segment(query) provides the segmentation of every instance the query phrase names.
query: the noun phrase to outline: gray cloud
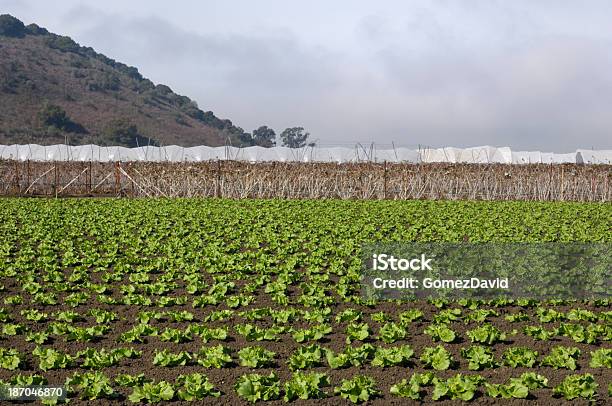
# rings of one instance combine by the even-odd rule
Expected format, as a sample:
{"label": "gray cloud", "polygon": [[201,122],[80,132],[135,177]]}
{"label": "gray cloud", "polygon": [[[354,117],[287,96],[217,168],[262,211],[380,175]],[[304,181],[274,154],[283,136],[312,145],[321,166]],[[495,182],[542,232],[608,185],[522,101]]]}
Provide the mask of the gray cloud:
{"label": "gray cloud", "polygon": [[248,130],[264,123],[280,130],[288,126],[303,125],[322,143],[376,142],[381,143],[470,146],[483,144],[508,145],[514,148],[567,151],[580,147],[612,148],[612,121],[608,118],[612,105],[612,29],[609,25],[612,7],[605,2],[507,2],[473,1],[469,8],[462,3],[442,1],[419,1],[387,3],[376,7],[365,1],[290,7],[283,2],[241,2],[224,5],[200,1],[170,9],[166,2],[124,3],[110,1],[103,11],[72,0],[50,5],[0,0],[0,6],[27,22],[35,21],[58,33],[65,33],[115,59],[138,67],[144,75],[198,101],[203,109],[210,109]]}

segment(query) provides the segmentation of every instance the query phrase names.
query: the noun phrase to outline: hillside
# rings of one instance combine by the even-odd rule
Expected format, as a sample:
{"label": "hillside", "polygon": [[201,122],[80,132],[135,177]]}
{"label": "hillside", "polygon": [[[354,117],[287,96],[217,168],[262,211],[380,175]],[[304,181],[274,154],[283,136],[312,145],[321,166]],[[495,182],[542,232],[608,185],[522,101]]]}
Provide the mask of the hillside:
{"label": "hillside", "polygon": [[3,14],[0,18],[0,144],[22,143],[55,144],[67,141],[75,145],[93,143],[104,145],[120,145],[131,146],[146,144],[178,145],[185,146],[205,145],[216,146],[225,145],[228,140],[234,145],[250,144],[250,136],[230,121],[217,118],[211,111],[202,111],[193,100],[173,92],[167,85],[155,84],[141,75],[136,68],[125,65],[96,52],[91,48],[81,46],[68,37],[54,34],[34,24],[25,26],[19,19]]}

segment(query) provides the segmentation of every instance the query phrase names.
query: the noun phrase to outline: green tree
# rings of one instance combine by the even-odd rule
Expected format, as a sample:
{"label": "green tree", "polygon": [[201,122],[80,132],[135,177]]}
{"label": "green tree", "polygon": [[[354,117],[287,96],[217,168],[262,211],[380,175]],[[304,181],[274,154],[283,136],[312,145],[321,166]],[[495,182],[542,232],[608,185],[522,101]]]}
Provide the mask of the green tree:
{"label": "green tree", "polygon": [[110,121],[104,130],[104,137],[114,145],[122,145],[132,147],[151,145],[157,145],[156,141],[143,136],[139,134],[137,126],[129,121],[122,119],[119,119]]}
{"label": "green tree", "polygon": [[0,17],[0,36],[17,37],[24,37],[26,30],[24,24],[18,19],[8,14],[2,14]]}
{"label": "green tree", "polygon": [[53,34],[44,39],[45,41],[46,45],[53,49],[57,49],[63,52],[78,52],[81,46],[73,40],[67,36],[61,36]]}
{"label": "green tree", "polygon": [[254,145],[254,141],[251,134],[244,131],[241,127],[235,126],[230,124],[230,125],[223,129],[222,132],[230,141],[231,145],[239,147],[248,147]]}
{"label": "green tree", "polygon": [[308,137],[311,135],[307,132],[305,132],[303,127],[293,127],[291,128],[286,128],[280,135],[282,145],[291,148],[301,148],[307,145],[314,146],[314,143],[307,143]]}
{"label": "green tree", "polygon": [[45,102],[43,106],[39,112],[39,119],[42,125],[49,127],[54,127],[58,129],[65,130],[72,123],[68,116],[63,108],[57,105]]}
{"label": "green tree", "polygon": [[45,102],[38,114],[38,116],[41,126],[45,127],[52,133],[62,131],[72,133],[81,133],[79,134],[87,133],[87,131],[81,124],[77,123],[70,118],[62,107],[51,103]]}
{"label": "green tree", "polygon": [[27,34],[34,35],[48,35],[49,33],[47,29],[41,27],[36,24],[33,23],[28,25],[25,28]]}
{"label": "green tree", "polygon": [[265,126],[261,126],[257,129],[253,130],[252,137],[255,145],[256,145],[268,148],[276,145],[276,140],[275,142],[276,135],[274,130]]}

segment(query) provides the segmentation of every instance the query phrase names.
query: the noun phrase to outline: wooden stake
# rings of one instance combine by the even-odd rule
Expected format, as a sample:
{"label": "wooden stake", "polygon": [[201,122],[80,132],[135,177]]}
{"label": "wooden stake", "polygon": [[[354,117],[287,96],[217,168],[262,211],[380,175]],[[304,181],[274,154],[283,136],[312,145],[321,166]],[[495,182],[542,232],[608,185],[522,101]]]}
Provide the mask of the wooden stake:
{"label": "wooden stake", "polygon": [[387,170],[388,172],[387,166],[387,162],[385,159],[384,164],[384,172],[383,191],[383,199],[387,199],[387,176],[388,178]]}
{"label": "wooden stake", "polygon": [[28,188],[30,184],[31,174],[30,162],[31,161],[27,160],[27,175],[26,177]]}
{"label": "wooden stake", "polygon": [[216,178],[216,184],[215,197],[220,198],[221,196],[221,161],[217,159]]}
{"label": "wooden stake", "polygon": [[54,178],[55,176],[54,185],[54,190],[55,196],[57,199],[58,195],[58,173],[57,162],[55,162],[54,165]]}
{"label": "wooden stake", "polygon": [[119,194],[121,178],[120,169],[120,162],[116,161],[114,166],[115,170],[115,174],[114,193],[116,197]]}
{"label": "wooden stake", "polygon": [[88,193],[90,193],[92,192],[92,187],[93,181],[92,176],[93,178],[92,171],[92,162],[90,159],[89,164],[89,169],[87,177],[88,181],[88,187],[87,185]]}

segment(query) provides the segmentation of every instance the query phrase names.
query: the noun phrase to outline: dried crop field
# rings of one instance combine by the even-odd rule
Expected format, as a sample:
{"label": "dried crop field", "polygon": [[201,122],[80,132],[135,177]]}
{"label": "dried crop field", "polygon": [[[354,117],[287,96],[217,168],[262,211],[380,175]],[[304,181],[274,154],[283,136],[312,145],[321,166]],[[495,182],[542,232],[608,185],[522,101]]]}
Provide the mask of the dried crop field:
{"label": "dried crop field", "polygon": [[522,241],[611,243],[612,207],[609,203],[518,202],[173,199],[10,199],[0,201],[0,380],[14,384],[61,384],[69,388],[70,404],[127,404],[134,402],[181,404],[286,404],[347,404],[366,401],[376,405],[469,401],[475,404],[608,404],[612,398],[612,309],[609,300],[574,301],[490,300],[391,302],[364,300],[360,294],[360,244],[385,241],[512,242]]}
{"label": "dried crop field", "polygon": [[253,163],[233,161],[222,161],[195,163],[172,163],[132,162],[120,163],[0,161],[0,195],[17,196],[118,196],[145,197],[193,197],[327,199],[379,199],[406,200],[410,199],[560,201],[610,202],[612,194],[612,165],[541,164],[521,165],[489,164],[402,164],[380,163]]}

